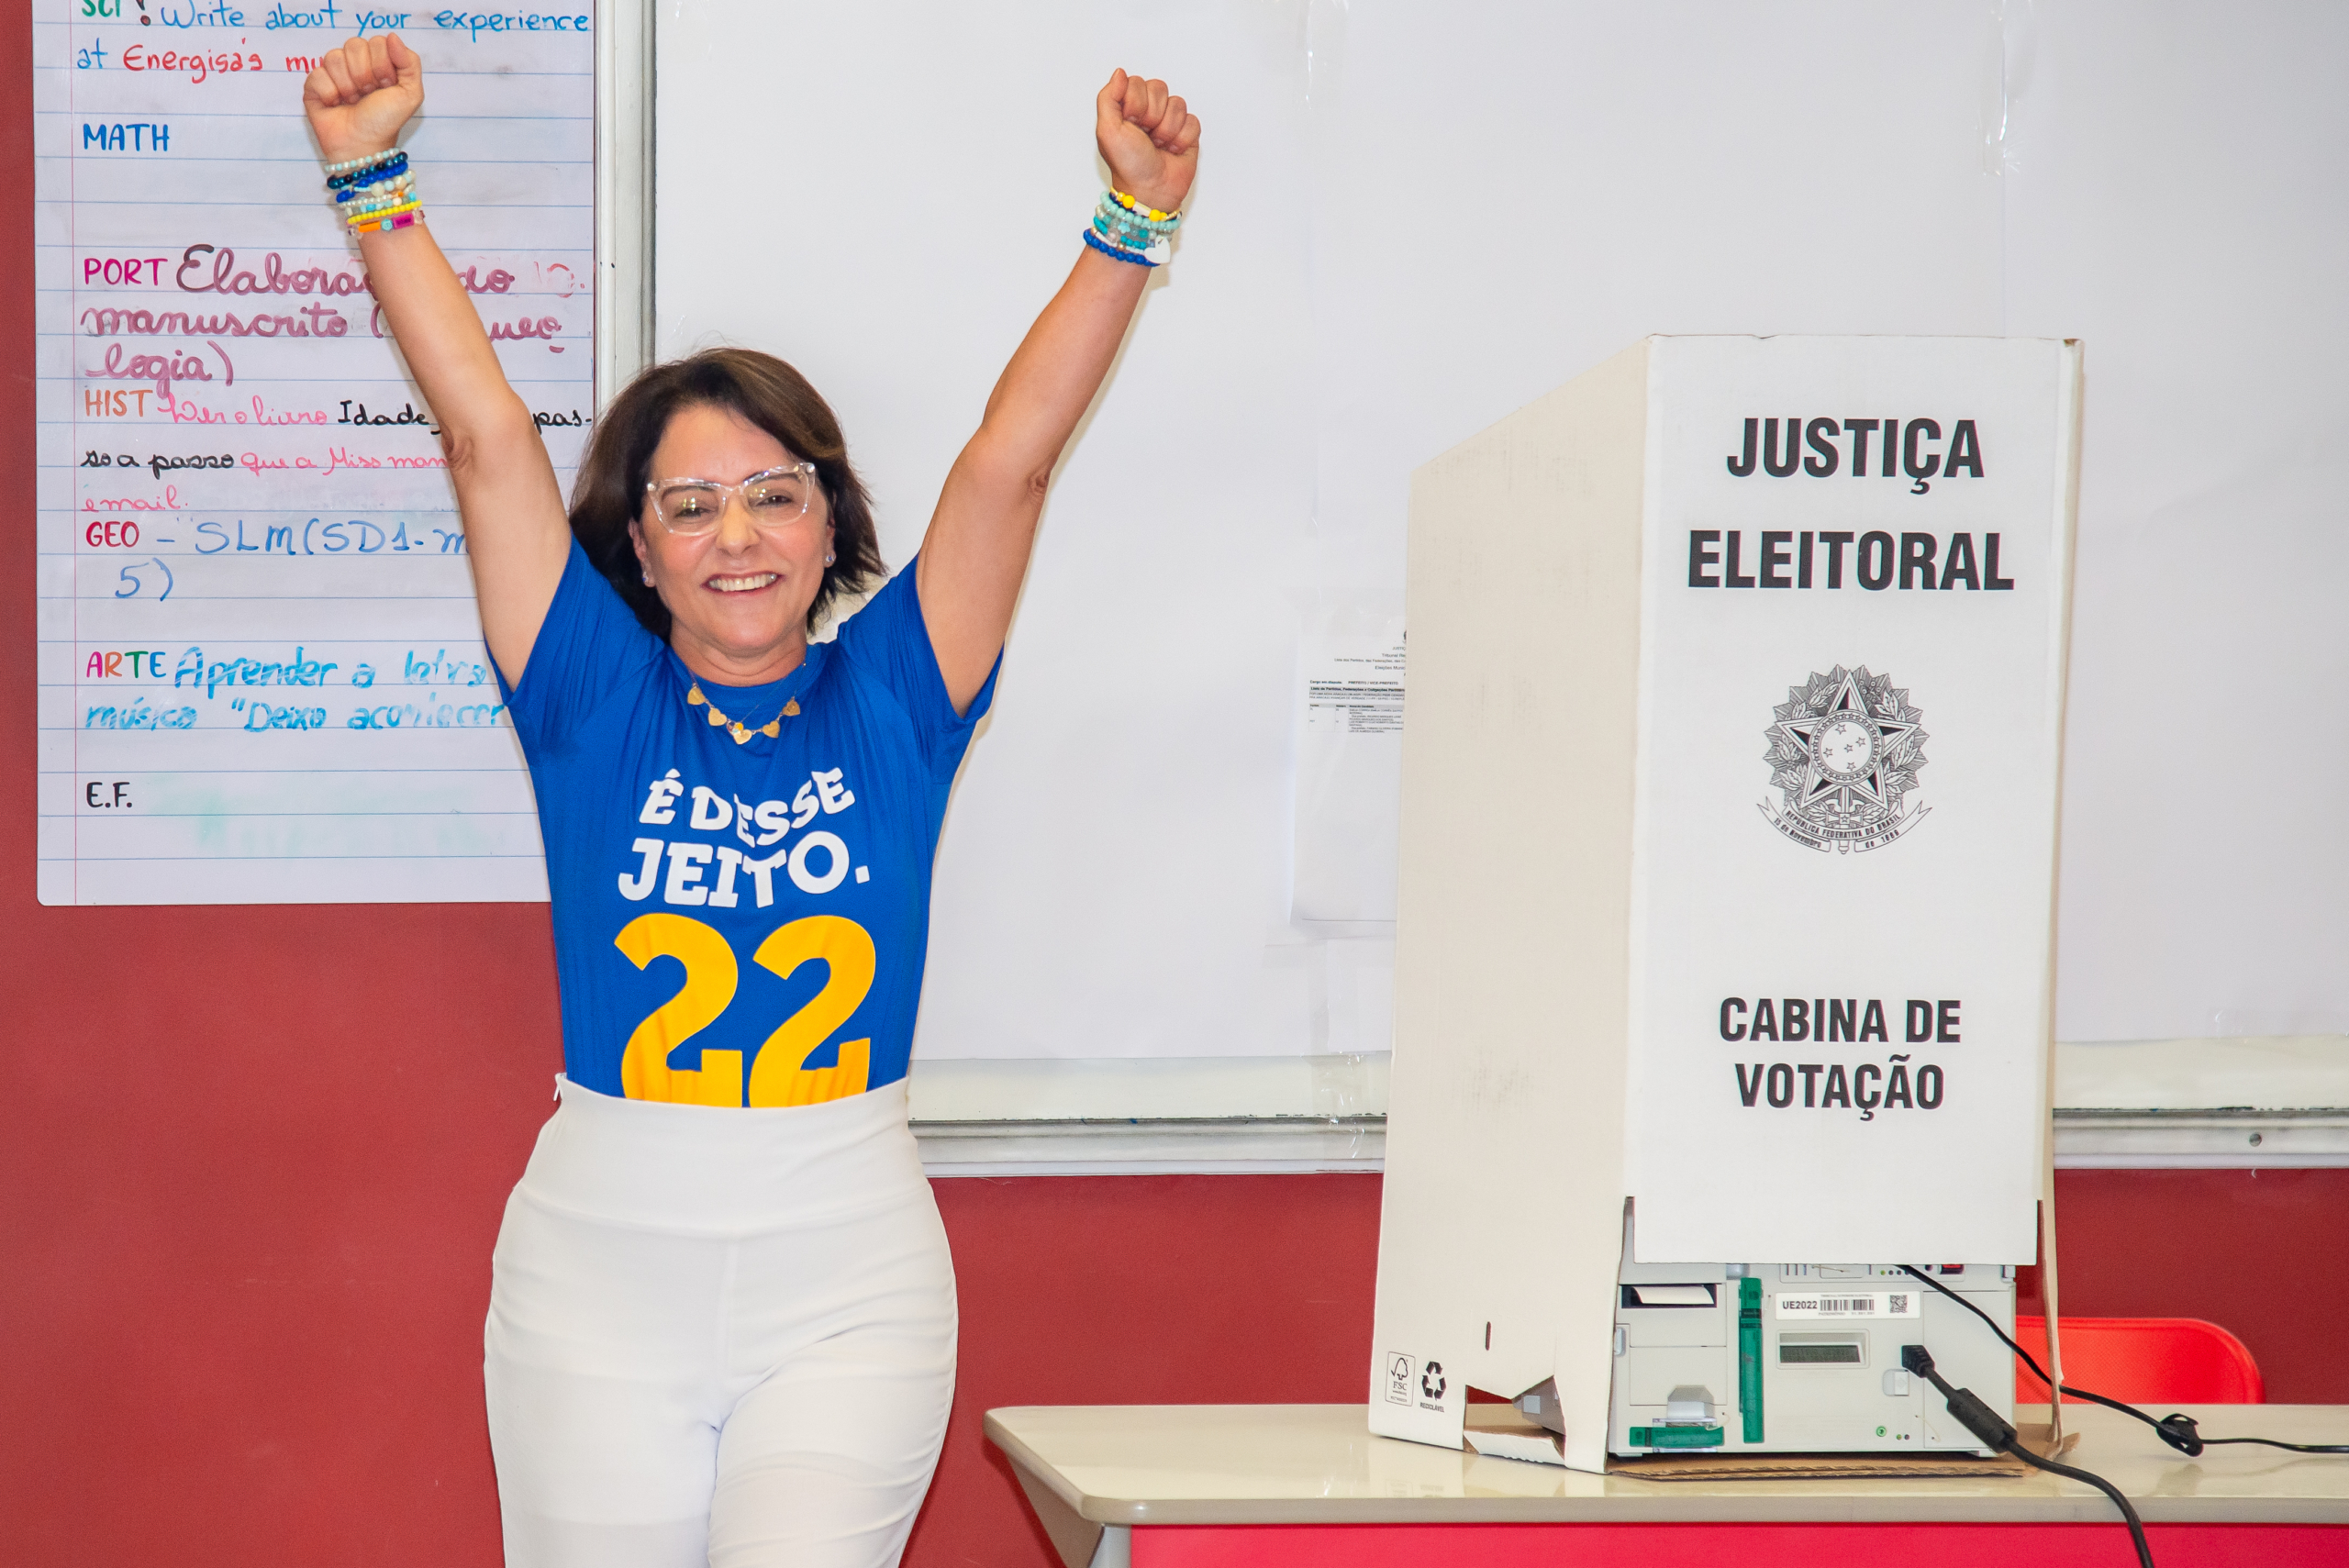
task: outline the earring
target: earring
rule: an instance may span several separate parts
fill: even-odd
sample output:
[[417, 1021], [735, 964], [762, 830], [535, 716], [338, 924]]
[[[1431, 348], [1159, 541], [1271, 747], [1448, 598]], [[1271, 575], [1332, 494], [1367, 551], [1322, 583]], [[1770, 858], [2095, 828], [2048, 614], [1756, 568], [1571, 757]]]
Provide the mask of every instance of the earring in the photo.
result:
[[829, 566], [835, 563], [837, 557], [835, 551], [828, 551], [825, 562], [826, 566]]
[[654, 580], [651, 572], [647, 569], [642, 572], [642, 578], [644, 585], [649, 586], [654, 585]]

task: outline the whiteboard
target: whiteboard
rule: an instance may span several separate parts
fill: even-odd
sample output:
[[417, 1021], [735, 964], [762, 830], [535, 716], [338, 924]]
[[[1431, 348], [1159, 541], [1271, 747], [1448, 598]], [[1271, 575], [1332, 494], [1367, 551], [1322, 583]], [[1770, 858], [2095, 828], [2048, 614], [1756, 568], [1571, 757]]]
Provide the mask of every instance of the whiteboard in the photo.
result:
[[[2327, 473], [2349, 313], [2326, 265], [2349, 239], [2340, 76], [2349, 17], [2314, 3], [2186, 14], [2113, 4], [1754, 8], [1303, 0], [1166, 8], [1030, 0], [981, 14], [929, 0], [860, 8], [728, 2], [660, 18], [655, 214], [722, 213], [724, 242], [660, 249], [653, 307], [660, 352], [723, 339], [774, 349], [803, 366], [840, 407], [901, 563], [995, 373], [1067, 263], [1095, 183], [1085, 104], [1113, 61], [1173, 78], [1208, 120], [1208, 158], [1179, 262], [1163, 278], [1057, 484], [993, 717], [965, 771], [943, 847], [922, 1051], [929, 1059], [1261, 1057], [1381, 1050], [1386, 1031], [1385, 928], [1300, 894], [1298, 851], [1377, 832], [1317, 817], [1298, 769], [1309, 678], [1342, 637], [1378, 638], [1400, 618], [1404, 476], [1416, 464], [1649, 331], [2079, 335], [2090, 377], [2064, 835], [2057, 1034], [2067, 1040], [2349, 1032], [2338, 790], [2349, 742], [2339, 691], [2349, 650], [2327, 595], [2349, 548]], [[446, 488], [292, 495], [248, 472], [146, 473], [147, 491], [84, 493], [86, 453], [172, 454], [73, 430], [83, 240], [181, 260], [205, 220], [234, 220], [248, 250], [329, 258], [290, 99], [302, 38], [262, 28], [259, 73], [121, 71], [125, 40], [171, 49], [173, 32], [47, 0], [35, 11], [42, 398], [39, 606], [43, 901], [540, 896], [534, 828], [509, 736], [362, 736], [359, 778], [404, 790], [453, 750], [456, 794], [369, 800], [336, 819], [279, 785], [323, 779], [341, 733], [88, 730], [87, 655], [253, 631], [126, 586], [127, 545], [86, 544], [81, 502], [145, 495], [221, 523], [241, 511], [449, 521]], [[493, 268], [589, 253], [588, 64], [442, 28], [420, 39], [439, 85], [414, 141], [442, 240]], [[454, 562], [419, 559], [412, 611], [315, 557], [267, 630], [306, 656], [349, 625], [315, 601], [362, 606], [383, 651], [470, 634]], [[83, 787], [148, 773], [194, 777], [196, 742], [246, 763], [174, 827], [104, 817]], [[239, 169], [275, 164], [272, 198], [221, 201], [184, 130], [169, 151], [82, 150], [80, 124], [206, 123]], [[268, 369], [408, 402], [395, 361], [320, 358]], [[561, 376], [586, 373], [584, 313], [564, 315]], [[512, 368], [554, 363], [547, 344], [500, 345]], [[103, 39], [112, 65], [73, 70], [77, 51]], [[2240, 744], [2202, 744], [2206, 714]]]
[[[334, 215], [300, 107], [301, 81], [327, 46], [315, 12], [99, 0], [41, 0], [35, 9], [39, 389], [39, 897], [50, 904], [542, 900], [546, 883], [529, 783], [482, 644], [463, 541], [429, 416], [373, 308], [357, 253]], [[549, 13], [510, 31], [489, 12], [391, 13], [426, 61], [428, 105], [406, 137], [431, 228], [469, 287], [567, 483], [595, 410], [595, 42], [589, 16]]]
[[[2331, 455], [2348, 410], [2349, 301], [2328, 280], [2349, 236], [2349, 104], [2333, 89], [2349, 57], [2349, 13], [2310, 2], [2187, 12], [2118, 4], [1726, 6], [1345, 0], [1161, 7], [1030, 0], [1007, 10], [908, 0], [875, 6], [707, 5], [660, 19], [657, 211], [725, 210], [728, 244], [659, 248], [655, 325], [662, 352], [736, 340], [792, 359], [836, 402], [902, 563], [1002, 361], [1067, 264], [1095, 183], [1085, 101], [1112, 63], [1165, 75], [1205, 120], [1204, 166], [1177, 261], [1152, 289], [1110, 387], [1058, 476], [992, 718], [964, 771], [942, 848], [921, 1050], [927, 1058], [1208, 1056], [1379, 1050], [1387, 954], [1380, 927], [1295, 917], [1299, 660], [1334, 620], [1399, 617], [1406, 475], [1412, 467], [1648, 332], [2002, 334], [2084, 338], [2088, 388], [2062, 862], [2057, 1036], [2065, 1040], [2349, 1031], [2349, 912], [2338, 779], [2349, 773], [2348, 639], [2330, 598], [2349, 561]], [[2253, 749], [2201, 743], [2199, 714]]]

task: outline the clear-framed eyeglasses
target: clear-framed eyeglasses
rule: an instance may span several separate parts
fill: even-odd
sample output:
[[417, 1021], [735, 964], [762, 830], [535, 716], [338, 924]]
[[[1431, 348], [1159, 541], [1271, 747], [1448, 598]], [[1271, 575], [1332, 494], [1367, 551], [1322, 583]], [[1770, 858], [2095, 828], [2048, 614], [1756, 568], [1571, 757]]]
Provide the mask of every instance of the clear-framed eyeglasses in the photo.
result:
[[807, 516], [818, 485], [816, 465], [804, 462], [763, 471], [733, 484], [698, 478], [675, 478], [650, 481], [645, 488], [660, 522], [672, 534], [687, 537], [704, 536], [717, 528], [729, 495], [738, 499], [755, 526], [780, 529]]

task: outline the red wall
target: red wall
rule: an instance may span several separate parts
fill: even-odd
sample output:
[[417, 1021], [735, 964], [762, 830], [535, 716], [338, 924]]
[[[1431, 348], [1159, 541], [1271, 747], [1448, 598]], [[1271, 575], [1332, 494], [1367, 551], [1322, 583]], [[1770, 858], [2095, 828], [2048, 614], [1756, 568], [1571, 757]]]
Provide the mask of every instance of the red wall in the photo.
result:
[[[17, 978], [0, 1170], [6, 1383], [0, 1405], [0, 1533], [17, 1562], [243, 1566], [262, 1540], [273, 1562], [485, 1567], [497, 1562], [495, 1496], [479, 1398], [479, 1331], [497, 1212], [540, 1118], [555, 1051], [551, 1009], [489, 999], [546, 994], [543, 924], [536, 910], [312, 910], [206, 916], [26, 910], [37, 974], [67, 973], [79, 940], [95, 935], [156, 953], [149, 985], [77, 999]], [[1358, 1400], [1364, 1397], [1379, 1179], [1336, 1176], [964, 1179], [936, 1184], [955, 1249], [963, 1307], [963, 1369], [948, 1450], [907, 1562], [1049, 1568], [1052, 1561], [1002, 1461], [979, 1436], [983, 1410], [1005, 1404]], [[2349, 1362], [2336, 1344], [2349, 1262], [2312, 1240], [2343, 1231], [2349, 1172], [2068, 1173], [2060, 1181], [2070, 1307], [2079, 1314], [2209, 1316], [2247, 1340], [2278, 1402], [2349, 1402]], [[387, 943], [440, 985], [371, 983], [372, 959]], [[320, 975], [314, 984], [221, 985], [237, 971]], [[80, 1042], [122, 1042], [95, 1072]], [[2290, 1260], [2294, 1289], [2272, 1289], [2277, 1261]]]
[[[948, 1451], [907, 1562], [919, 1568], [979, 1564], [1049, 1568], [1053, 1561], [1003, 1461], [979, 1435], [984, 1409], [1011, 1404], [1337, 1402], [1366, 1399], [1379, 1178], [1376, 1176], [1038, 1178], [936, 1183], [954, 1246], [963, 1311], [963, 1365]], [[2066, 1316], [2203, 1316], [2237, 1332], [2260, 1362], [2274, 1403], [2349, 1403], [2349, 1355], [2340, 1348], [2338, 1302], [2349, 1297], [2349, 1170], [2278, 1172], [2066, 1172], [2058, 1175]], [[2294, 1289], [2276, 1290], [2277, 1264], [2289, 1260]]]
[[[0, 861], [6, 954], [0, 1003], [0, 1535], [9, 1561], [119, 1568], [269, 1562], [466, 1568], [497, 1562], [496, 1513], [479, 1394], [479, 1334], [499, 1208], [544, 1115], [559, 1051], [546, 915], [534, 906], [44, 910], [33, 898], [33, 667], [20, 640], [0, 681], [0, 816], [12, 823]], [[962, 1278], [964, 1322], [961, 1392], [947, 1454], [908, 1562], [1047, 1568], [1050, 1553], [977, 1424], [984, 1408], [1007, 1403], [1361, 1399], [1364, 1395], [1378, 1183], [1375, 1177], [965, 1180], [939, 1184]], [[2210, 1316], [2249, 1341], [2278, 1401], [2349, 1401], [2349, 1367], [2331, 1339], [2348, 1289], [2349, 1171], [2073, 1174], [2063, 1181], [2067, 1311]], [[0, 251], [0, 481], [13, 496], [4, 564], [27, 639], [34, 583], [30, 121], [27, 72], [15, 71], [0, 106], [0, 218], [20, 240]], [[0, 0], [5, 36], [28, 36], [26, 0]]]

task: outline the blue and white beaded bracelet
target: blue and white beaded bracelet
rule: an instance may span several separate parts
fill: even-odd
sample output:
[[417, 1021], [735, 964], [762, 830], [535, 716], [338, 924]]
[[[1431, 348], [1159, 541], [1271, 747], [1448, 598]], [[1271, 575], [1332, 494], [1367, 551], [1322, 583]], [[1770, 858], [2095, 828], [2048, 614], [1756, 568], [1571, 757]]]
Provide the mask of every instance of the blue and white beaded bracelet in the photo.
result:
[[1088, 246], [1117, 260], [1148, 267], [1161, 266], [1171, 259], [1171, 237], [1182, 219], [1180, 213], [1163, 213], [1120, 192], [1107, 189], [1099, 199], [1095, 217], [1082, 236]]

